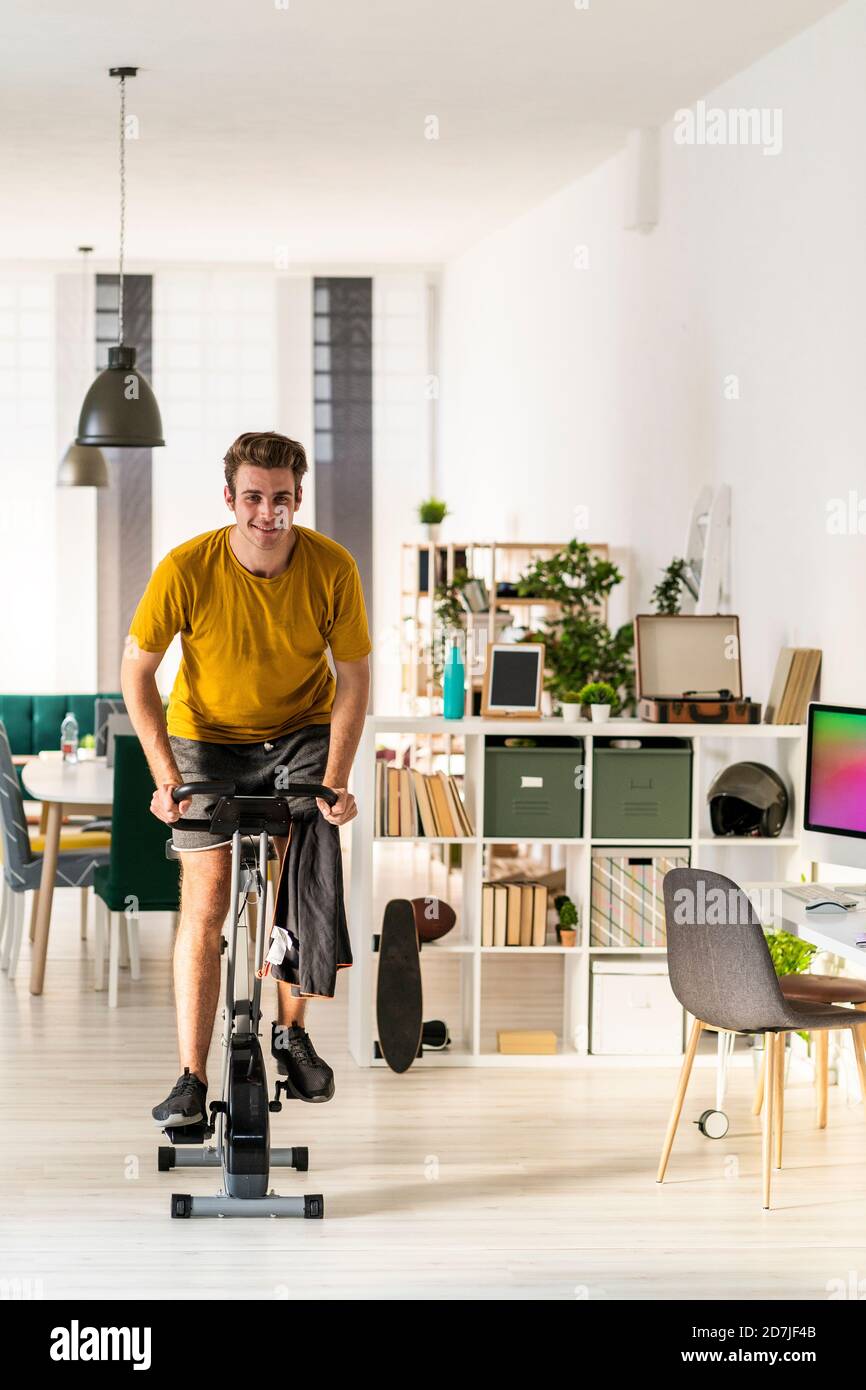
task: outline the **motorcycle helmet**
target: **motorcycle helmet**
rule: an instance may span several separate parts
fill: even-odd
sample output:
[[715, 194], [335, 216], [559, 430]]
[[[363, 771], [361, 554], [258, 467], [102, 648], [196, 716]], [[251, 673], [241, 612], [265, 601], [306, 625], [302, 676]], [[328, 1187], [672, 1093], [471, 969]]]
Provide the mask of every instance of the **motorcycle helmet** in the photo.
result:
[[728, 766], [715, 777], [709, 788], [707, 796], [713, 833], [717, 836], [750, 836], [775, 837], [780, 834], [787, 816], [789, 800], [785, 784], [775, 770], [761, 763], [746, 761]]

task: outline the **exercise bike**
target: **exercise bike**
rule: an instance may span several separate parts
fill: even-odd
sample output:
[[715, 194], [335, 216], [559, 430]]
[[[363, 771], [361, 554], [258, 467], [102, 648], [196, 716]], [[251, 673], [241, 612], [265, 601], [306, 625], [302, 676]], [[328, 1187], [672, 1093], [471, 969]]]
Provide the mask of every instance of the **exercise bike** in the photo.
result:
[[[272, 1216], [322, 1219], [324, 1207], [322, 1194], [281, 1197], [268, 1189], [270, 1167], [290, 1167], [305, 1173], [309, 1163], [307, 1147], [270, 1148], [269, 1116], [282, 1110], [280, 1092], [292, 1099], [288, 1080], [277, 1080], [274, 1098], [270, 1101], [266, 1069], [259, 1039], [261, 978], [267, 931], [268, 861], [278, 857], [270, 836], [290, 837], [291, 815], [286, 796], [316, 796], [332, 805], [339, 799], [334, 791], [319, 784], [293, 783], [285, 788], [285, 795], [269, 797], [235, 795], [234, 783], [218, 781], [183, 784], [171, 791], [175, 804], [195, 795], [211, 795], [219, 798], [209, 819], [182, 818], [183, 829], [208, 831], [232, 838], [230, 933], [221, 937], [221, 953], [227, 949], [221, 1099], [210, 1103], [210, 1116], [198, 1124], [163, 1128], [171, 1144], [158, 1148], [159, 1172], [184, 1167], [221, 1167], [224, 1190], [214, 1196], [171, 1194], [171, 1218]], [[258, 905], [254, 960], [247, 906], [250, 895], [256, 894]], [[168, 840], [165, 856], [178, 859], [179, 853]], [[216, 1145], [200, 1147], [214, 1137]], [[251, 837], [258, 835], [258, 849]]]

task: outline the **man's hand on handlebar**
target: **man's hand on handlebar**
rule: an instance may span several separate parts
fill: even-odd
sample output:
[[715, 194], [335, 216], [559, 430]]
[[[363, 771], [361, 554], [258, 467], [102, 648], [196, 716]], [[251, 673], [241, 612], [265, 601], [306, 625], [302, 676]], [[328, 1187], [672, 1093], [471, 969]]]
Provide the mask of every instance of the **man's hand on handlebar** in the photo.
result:
[[172, 800], [172, 788], [183, 784], [180, 780], [163, 782], [156, 788], [153, 794], [150, 807], [151, 812], [159, 819], [167, 824], [175, 824], [191, 805], [191, 797], [177, 804]]
[[316, 803], [324, 818], [328, 823], [340, 826], [352, 820], [357, 814], [357, 805], [354, 797], [346, 788], [332, 787], [338, 798], [334, 805], [329, 807], [324, 800], [316, 797]]

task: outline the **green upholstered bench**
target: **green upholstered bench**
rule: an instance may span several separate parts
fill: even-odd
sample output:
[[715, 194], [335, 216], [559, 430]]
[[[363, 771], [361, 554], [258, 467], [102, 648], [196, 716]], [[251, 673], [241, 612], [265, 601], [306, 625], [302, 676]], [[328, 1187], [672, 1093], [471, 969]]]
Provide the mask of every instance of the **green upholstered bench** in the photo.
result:
[[[94, 694], [0, 694], [0, 719], [5, 725], [13, 755], [35, 755], [45, 749], [59, 749], [61, 724], [66, 714], [71, 711], [78, 721], [79, 738], [94, 733], [95, 701], [98, 697], [121, 700], [122, 696], [118, 691]], [[17, 770], [20, 783], [21, 771], [20, 765]]]

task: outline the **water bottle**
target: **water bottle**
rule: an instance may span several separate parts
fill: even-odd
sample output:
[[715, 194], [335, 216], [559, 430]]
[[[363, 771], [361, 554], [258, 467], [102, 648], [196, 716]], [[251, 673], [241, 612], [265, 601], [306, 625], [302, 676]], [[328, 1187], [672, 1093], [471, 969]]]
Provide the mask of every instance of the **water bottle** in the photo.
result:
[[61, 730], [61, 739], [62, 761], [72, 763], [76, 763], [78, 759], [78, 753], [79, 733], [77, 720], [72, 712], [68, 712], [62, 723]]
[[465, 669], [459, 643], [454, 641], [448, 651], [444, 670], [443, 691], [443, 713], [445, 718], [460, 719], [464, 717], [465, 709]]

